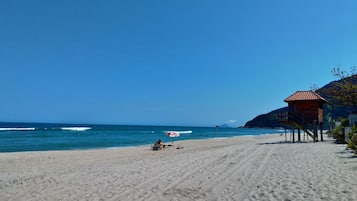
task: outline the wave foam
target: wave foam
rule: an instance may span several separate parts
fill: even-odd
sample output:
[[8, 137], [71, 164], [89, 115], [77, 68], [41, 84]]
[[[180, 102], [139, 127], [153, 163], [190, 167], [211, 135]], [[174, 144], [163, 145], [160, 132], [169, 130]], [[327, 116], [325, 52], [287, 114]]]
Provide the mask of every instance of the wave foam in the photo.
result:
[[92, 129], [91, 127], [62, 127], [61, 130], [74, 131], [84, 131]]
[[35, 128], [0, 128], [0, 131], [31, 131], [37, 129]]
[[186, 131], [164, 131], [164, 133], [173, 132], [175, 132], [181, 134], [191, 134], [192, 132], [192, 130], [188, 130]]

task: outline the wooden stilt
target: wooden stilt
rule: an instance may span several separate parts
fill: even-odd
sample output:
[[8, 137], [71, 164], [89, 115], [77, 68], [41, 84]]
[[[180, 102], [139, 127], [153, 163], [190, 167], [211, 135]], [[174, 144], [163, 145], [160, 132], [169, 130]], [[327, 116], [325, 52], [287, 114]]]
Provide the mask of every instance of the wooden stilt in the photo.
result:
[[310, 140], [309, 139], [308, 140], [309, 136], [306, 132], [305, 135], [306, 133], [306, 141]]
[[317, 125], [315, 121], [313, 126], [314, 132], [314, 139], [315, 137], [314, 141], [317, 142], [318, 142], [318, 134]]
[[295, 143], [295, 129], [293, 125], [292, 130], [293, 143]]
[[301, 142], [301, 137], [300, 134], [301, 136], [300, 128], [298, 128], [298, 142]]
[[320, 123], [320, 138], [322, 142], [323, 140], [323, 125], [324, 124]]

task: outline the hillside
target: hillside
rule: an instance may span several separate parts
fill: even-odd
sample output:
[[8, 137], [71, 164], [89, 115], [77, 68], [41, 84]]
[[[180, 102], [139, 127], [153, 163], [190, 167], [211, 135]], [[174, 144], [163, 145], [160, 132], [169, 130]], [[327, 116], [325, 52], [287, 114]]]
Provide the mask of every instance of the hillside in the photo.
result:
[[[315, 92], [319, 93], [318, 94], [325, 98], [328, 102], [328, 104], [325, 104], [324, 109], [324, 121], [325, 121], [324, 125], [327, 126], [328, 118], [332, 116], [332, 119], [336, 119], [340, 117], [347, 117], [350, 113], [352, 109], [352, 107], [344, 107], [336, 105], [332, 99], [331, 94], [330, 96], [327, 92], [338, 83], [342, 81], [340, 80], [338, 81], [334, 81], [329, 83]], [[244, 126], [244, 127], [253, 128], [271, 128], [282, 127], [285, 125], [281, 125], [278, 120], [278, 113], [285, 112], [289, 111], [287, 107], [283, 107], [272, 111], [266, 114], [262, 114], [247, 122]], [[293, 93], [295, 92], [291, 92], [291, 94]]]
[[289, 111], [287, 107], [284, 107], [270, 112], [269, 113], [260, 115], [254, 118], [254, 119], [247, 122], [244, 127], [253, 128], [272, 128], [281, 127], [281, 126], [278, 120], [278, 113], [285, 112]]

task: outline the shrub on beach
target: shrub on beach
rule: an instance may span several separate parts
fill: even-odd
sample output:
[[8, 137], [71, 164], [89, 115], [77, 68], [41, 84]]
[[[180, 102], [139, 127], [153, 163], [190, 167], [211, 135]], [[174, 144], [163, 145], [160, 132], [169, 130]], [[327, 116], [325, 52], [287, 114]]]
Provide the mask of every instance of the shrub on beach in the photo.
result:
[[347, 147], [353, 150], [357, 153], [357, 127], [355, 126], [352, 127], [352, 132], [348, 134], [348, 138]]
[[342, 119], [341, 122], [341, 124], [334, 129], [332, 133], [332, 136], [336, 139], [336, 143], [345, 143], [345, 133], [344, 131], [346, 126], [348, 126], [348, 119]]
[[347, 144], [348, 143], [347, 147], [351, 149], [355, 152], [357, 153], [357, 134], [354, 134], [352, 138], [350, 139], [348, 139], [348, 140]]
[[357, 153], [357, 127], [355, 124], [352, 128], [351, 126], [351, 132], [349, 133], [345, 133], [345, 127], [349, 127], [349, 123], [348, 119], [342, 119], [340, 120], [341, 124], [334, 129], [333, 128], [332, 135], [336, 140], [336, 143], [346, 143], [345, 140], [345, 135], [347, 135], [347, 148], [351, 149], [355, 152]]

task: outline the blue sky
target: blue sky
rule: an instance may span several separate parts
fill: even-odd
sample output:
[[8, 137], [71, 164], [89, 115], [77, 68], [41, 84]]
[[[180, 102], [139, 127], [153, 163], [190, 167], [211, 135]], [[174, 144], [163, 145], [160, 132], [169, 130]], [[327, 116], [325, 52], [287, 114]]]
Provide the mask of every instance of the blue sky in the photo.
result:
[[317, 1], [275, 0], [263, 1], [249, 0], [243, 1], [183, 0], [177, 1], [163, 0], [141, 1], [129, 0], [109, 1], [65, 0], [61, 1], [15, 0], [0, 2], [0, 121], [57, 122], [162, 125], [181, 125], [212, 126], [230, 121], [240, 126], [257, 115], [285, 106], [283, 99], [298, 90], [309, 90], [314, 84], [320, 87], [336, 79], [331, 74], [332, 68], [338, 66], [346, 69], [357, 64], [357, 2], [351, 0], [337, 1]]

